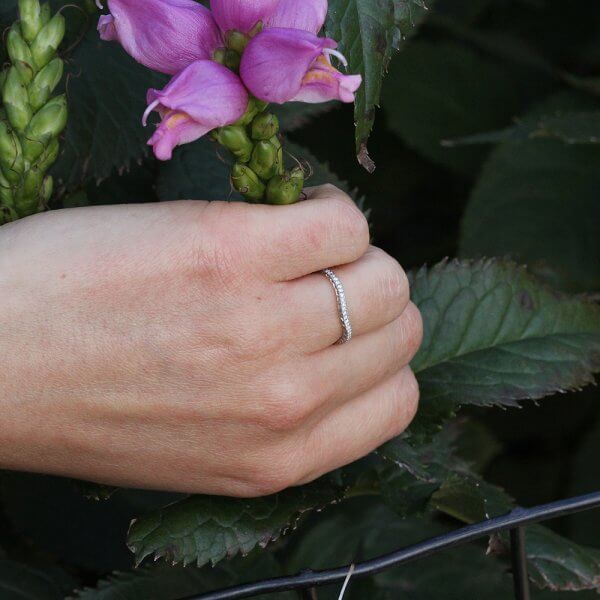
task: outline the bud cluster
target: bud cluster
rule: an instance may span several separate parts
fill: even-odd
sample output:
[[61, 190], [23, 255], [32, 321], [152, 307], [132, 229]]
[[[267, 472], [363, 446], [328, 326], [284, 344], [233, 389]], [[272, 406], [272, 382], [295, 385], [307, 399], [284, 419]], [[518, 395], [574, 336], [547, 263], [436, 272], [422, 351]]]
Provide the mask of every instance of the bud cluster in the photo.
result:
[[18, 0], [20, 19], [14, 23], [6, 36], [6, 43], [10, 64], [0, 75], [0, 224], [30, 215], [43, 210], [51, 197], [53, 189], [53, 178], [46, 173], [59, 155], [59, 137], [67, 124], [67, 103], [65, 95], [52, 96], [63, 75], [64, 63], [57, 55], [57, 50], [65, 35], [65, 19], [60, 13], [53, 16], [48, 4], [41, 5], [39, 0]]
[[[305, 178], [305, 171], [299, 166], [289, 171], [285, 170], [282, 145], [279, 135], [280, 128], [277, 116], [266, 111], [268, 104], [251, 96], [247, 111], [237, 123], [217, 129], [213, 136], [220, 144], [229, 150], [236, 160], [231, 172], [231, 180], [233, 187], [249, 201], [258, 203], [265, 202], [269, 204], [292, 204], [299, 200], [304, 186]], [[250, 38], [236, 31], [230, 31], [227, 36], [227, 47], [217, 50], [214, 55], [214, 59], [234, 71], [238, 71], [241, 57]]]

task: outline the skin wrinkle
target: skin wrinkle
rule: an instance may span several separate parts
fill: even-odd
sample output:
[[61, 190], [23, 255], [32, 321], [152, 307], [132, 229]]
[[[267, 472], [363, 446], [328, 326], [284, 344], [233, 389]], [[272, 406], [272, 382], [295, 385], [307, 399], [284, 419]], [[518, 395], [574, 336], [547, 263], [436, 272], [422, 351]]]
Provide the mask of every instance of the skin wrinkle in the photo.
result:
[[[192, 201], [122, 207], [115, 206], [57, 211], [0, 228], [0, 261], [10, 266], [0, 275], [0, 292], [7, 296], [0, 318], [0, 351], [5, 358], [0, 389], [0, 410], [11, 431], [0, 427], [0, 467], [53, 474], [118, 485], [194, 493], [257, 496], [300, 483], [301, 478], [343, 465], [373, 450], [392, 428], [400, 430], [408, 425], [414, 383], [398, 376], [421, 340], [421, 321], [398, 299], [409, 298], [401, 268], [382, 252], [368, 250], [368, 227], [361, 213], [336, 189], [328, 186], [309, 192], [311, 200], [290, 207], [268, 207]], [[331, 346], [339, 326], [333, 291], [323, 277], [314, 274], [321, 266], [351, 263], [340, 268], [359, 330], [356, 338], [346, 346]], [[318, 436], [313, 433], [326, 424], [335, 434]], [[365, 417], [359, 398], [375, 406]], [[352, 385], [344, 375], [350, 366]]]

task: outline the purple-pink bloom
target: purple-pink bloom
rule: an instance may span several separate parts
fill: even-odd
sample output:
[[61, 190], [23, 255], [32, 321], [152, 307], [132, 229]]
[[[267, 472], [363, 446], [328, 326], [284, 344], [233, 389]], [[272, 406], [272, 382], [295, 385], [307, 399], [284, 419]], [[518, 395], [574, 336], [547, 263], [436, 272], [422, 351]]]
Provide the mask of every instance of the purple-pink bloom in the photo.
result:
[[[258, 98], [267, 102], [284, 103], [293, 100], [314, 103], [336, 99], [353, 103], [355, 93], [362, 81], [361, 75], [345, 75], [332, 66], [331, 56], [335, 56], [346, 66], [346, 60], [336, 49], [338, 44], [333, 40], [316, 36], [326, 20], [328, 0], [211, 0], [212, 12], [193, 0], [107, 0], [111, 14], [100, 17], [98, 28], [102, 39], [119, 41], [130, 55], [149, 68], [175, 76], [163, 91], [151, 90], [144, 123], [152, 110], [158, 110], [163, 120], [150, 142], [158, 158], [165, 160], [171, 157], [174, 146], [195, 140], [211, 130], [237, 121], [245, 111], [248, 101], [248, 90]], [[236, 30], [252, 37], [242, 56], [239, 76], [213, 61], [216, 50], [226, 46], [227, 33]]]
[[253, 30], [258, 23], [265, 23], [270, 16], [274, 13], [280, 0], [211, 0], [210, 6], [214, 17], [222, 32], [225, 33], [232, 30], [236, 30], [246, 34]]
[[156, 156], [161, 160], [170, 160], [174, 147], [196, 140], [215, 128], [226, 126], [240, 119], [246, 111], [248, 104], [248, 94], [240, 79], [232, 72], [220, 64], [207, 60], [200, 60], [193, 63], [172, 79], [163, 90], [150, 89], [147, 98], [149, 105], [144, 116], [144, 125], [149, 115], [153, 110], [158, 111], [164, 119], [149, 142], [154, 148]]
[[209, 10], [193, 0], [107, 0], [111, 14], [102, 16], [99, 22], [98, 29], [103, 40], [115, 40], [120, 42], [126, 51], [140, 63], [156, 71], [168, 74], [176, 74], [195, 60], [212, 58], [212, 52], [223, 44], [219, 31]]
[[280, 0], [275, 11], [271, 15], [266, 22], [266, 27], [273, 27], [297, 29], [307, 31], [318, 34], [325, 22], [328, 8], [328, 0], [310, 0], [306, 1], [290, 0]]
[[243, 55], [240, 70], [242, 80], [251, 93], [261, 100], [280, 104], [290, 101], [299, 101], [315, 103], [338, 99], [344, 102], [354, 102], [354, 94], [361, 85], [362, 79], [360, 75], [345, 76], [333, 67], [330, 60], [332, 54], [345, 61], [336, 50], [337, 44], [333, 39], [321, 38], [310, 32], [296, 29], [272, 28], [264, 31], [251, 40]]

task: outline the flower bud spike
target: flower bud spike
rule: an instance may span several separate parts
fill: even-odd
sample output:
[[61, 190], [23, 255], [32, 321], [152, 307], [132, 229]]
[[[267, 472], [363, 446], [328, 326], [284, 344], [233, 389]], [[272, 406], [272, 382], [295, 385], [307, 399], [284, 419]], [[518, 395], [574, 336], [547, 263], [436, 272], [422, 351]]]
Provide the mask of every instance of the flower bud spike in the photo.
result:
[[50, 199], [53, 188], [53, 179], [46, 173], [59, 156], [60, 148], [59, 137], [67, 123], [67, 105], [66, 96], [51, 97], [64, 75], [64, 63], [57, 55], [57, 50], [65, 35], [65, 20], [59, 13], [53, 16], [49, 3], [41, 5], [39, 0], [18, 0], [20, 20], [13, 25], [5, 39], [10, 65], [0, 76], [1, 103], [0, 110], [0, 224], [30, 215], [44, 209]]

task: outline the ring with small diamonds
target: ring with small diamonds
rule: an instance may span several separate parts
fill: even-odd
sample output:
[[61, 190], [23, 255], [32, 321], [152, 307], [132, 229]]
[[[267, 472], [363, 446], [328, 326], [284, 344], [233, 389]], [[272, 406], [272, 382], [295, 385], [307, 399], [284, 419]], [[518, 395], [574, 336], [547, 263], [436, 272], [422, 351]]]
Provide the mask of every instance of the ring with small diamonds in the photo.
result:
[[337, 343], [338, 344], [344, 344], [352, 340], [353, 332], [344, 287], [341, 281], [332, 269], [326, 269], [321, 272], [327, 277], [333, 287], [335, 292], [339, 317], [342, 327], [342, 334]]

